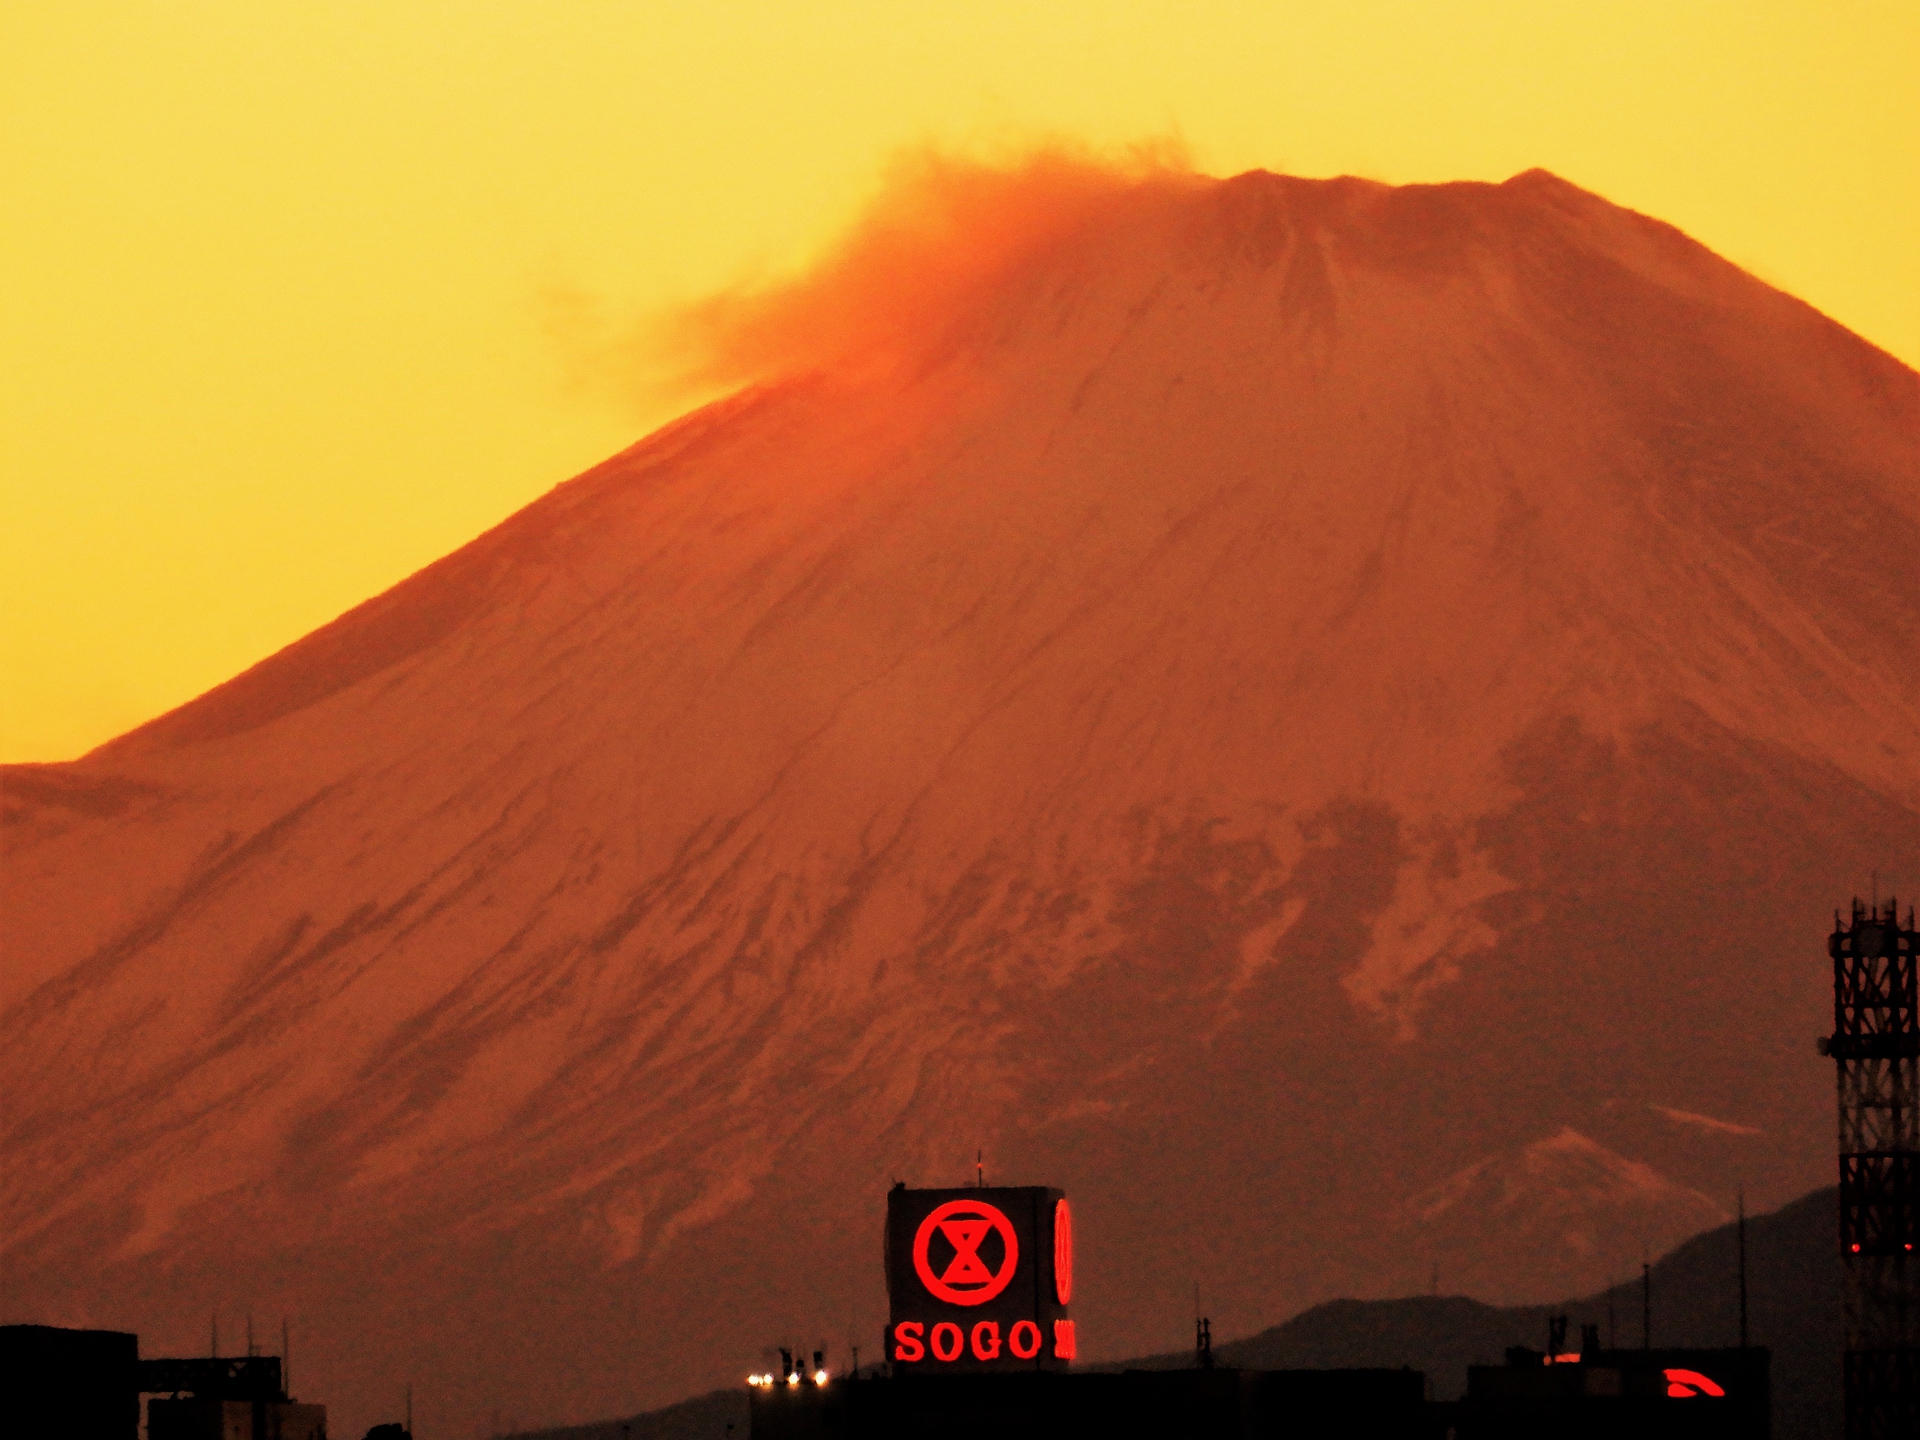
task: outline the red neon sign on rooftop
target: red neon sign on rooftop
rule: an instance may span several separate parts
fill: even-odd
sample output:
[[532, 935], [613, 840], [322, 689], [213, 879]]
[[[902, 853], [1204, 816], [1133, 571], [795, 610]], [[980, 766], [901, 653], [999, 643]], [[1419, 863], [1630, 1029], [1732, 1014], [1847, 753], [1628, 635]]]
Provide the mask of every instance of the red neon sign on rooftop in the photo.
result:
[[889, 1193], [887, 1247], [890, 1313], [886, 1352], [897, 1367], [971, 1370], [1062, 1368], [1077, 1356], [1077, 1335], [1068, 1307], [1073, 1292], [1071, 1211], [1060, 1191], [1029, 1187], [910, 1190], [902, 1184]]

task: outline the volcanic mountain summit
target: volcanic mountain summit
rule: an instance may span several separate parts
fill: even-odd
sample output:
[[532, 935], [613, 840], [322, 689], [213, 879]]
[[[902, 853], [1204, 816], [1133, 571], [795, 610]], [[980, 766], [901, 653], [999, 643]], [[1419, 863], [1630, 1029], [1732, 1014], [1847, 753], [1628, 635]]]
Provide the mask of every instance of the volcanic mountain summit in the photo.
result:
[[[1920, 376], [1671, 229], [1535, 170], [1501, 185], [1160, 177], [1110, 187], [911, 323], [885, 360], [782, 373], [682, 419], [226, 685], [71, 764], [7, 769], [0, 1203], [12, 1318], [112, 1324], [189, 1345], [213, 1308], [297, 1315], [308, 1385], [349, 1407], [414, 1374], [448, 1425], [613, 1413], [738, 1377], [778, 1337], [878, 1345], [881, 1196], [892, 1179], [957, 1184], [983, 1147], [991, 1179], [1064, 1185], [1076, 1201], [1084, 1347], [1097, 1358], [1180, 1345], [1196, 1279], [1224, 1335], [1327, 1296], [1424, 1287], [1428, 1258], [1394, 1242], [1397, 1208], [1486, 1159], [1659, 1106], [1723, 1129], [1604, 1135], [1651, 1176], [1634, 1194], [1777, 1202], [1828, 1178], [1830, 1079], [1817, 1060], [1827, 912], [1920, 845], [1920, 605], [1904, 567], [1920, 547]], [[1533, 1241], [1504, 1261], [1496, 1238], [1475, 1269], [1525, 1297]], [[1596, 1284], [1638, 1265], [1639, 1254], [1591, 1256]]]

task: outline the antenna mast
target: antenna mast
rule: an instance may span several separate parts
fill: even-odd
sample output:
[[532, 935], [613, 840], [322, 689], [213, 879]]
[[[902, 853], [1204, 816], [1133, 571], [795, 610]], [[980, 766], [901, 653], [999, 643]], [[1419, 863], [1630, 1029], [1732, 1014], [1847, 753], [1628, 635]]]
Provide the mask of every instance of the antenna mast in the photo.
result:
[[1854, 902], [1844, 924], [1837, 910], [1828, 949], [1833, 964], [1834, 1032], [1818, 1041], [1818, 1051], [1836, 1062], [1838, 1083], [1840, 1236], [1845, 1273], [1844, 1435], [1851, 1440], [1920, 1433], [1920, 1259], [1912, 1251], [1920, 1239], [1920, 1002], [1920, 934], [1916, 934], [1911, 906], [1903, 926], [1895, 897], [1880, 906], [1875, 871], [1873, 904]]
[[1643, 1258], [1642, 1271], [1642, 1319], [1643, 1323], [1642, 1350], [1650, 1349], [1651, 1299], [1650, 1263]]
[[1738, 1287], [1739, 1309], [1739, 1346], [1743, 1351], [1749, 1348], [1748, 1282], [1747, 1259], [1747, 1228], [1744, 1204], [1744, 1187], [1741, 1188], [1738, 1200]]

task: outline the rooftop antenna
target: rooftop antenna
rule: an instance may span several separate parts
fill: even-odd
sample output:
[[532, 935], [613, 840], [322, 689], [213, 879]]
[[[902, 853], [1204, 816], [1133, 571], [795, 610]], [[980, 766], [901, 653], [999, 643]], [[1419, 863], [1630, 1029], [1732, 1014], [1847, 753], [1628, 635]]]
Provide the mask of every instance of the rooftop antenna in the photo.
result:
[[290, 1361], [290, 1348], [288, 1336], [288, 1322], [283, 1315], [282, 1328], [282, 1388], [291, 1400], [292, 1395]]
[[1739, 1345], [1742, 1350], [1749, 1348], [1748, 1280], [1747, 1271], [1747, 1228], [1744, 1204], [1744, 1187], [1740, 1188], [1738, 1200], [1738, 1219], [1737, 1223], [1739, 1296]]
[[976, 1182], [977, 1188], [984, 1188], [983, 1150], [977, 1150], [976, 1157]]
[[410, 1380], [406, 1387], [406, 1432], [410, 1440], [413, 1432], [413, 1387]]
[[257, 1350], [255, 1341], [251, 1314], [249, 1312], [246, 1317], [246, 1353], [249, 1358], [256, 1356]]
[[1213, 1366], [1210, 1320], [1201, 1314], [1200, 1289], [1196, 1280], [1194, 1288], [1195, 1342], [1196, 1362], [1199, 1368], [1211, 1370]]

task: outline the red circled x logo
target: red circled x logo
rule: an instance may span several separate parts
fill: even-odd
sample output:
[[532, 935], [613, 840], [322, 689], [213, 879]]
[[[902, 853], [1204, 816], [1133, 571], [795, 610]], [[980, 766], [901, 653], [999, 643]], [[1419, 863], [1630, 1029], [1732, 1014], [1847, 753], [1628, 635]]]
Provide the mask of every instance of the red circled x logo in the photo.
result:
[[[938, 1299], [954, 1305], [973, 1306], [988, 1302], [1004, 1291], [1014, 1276], [1018, 1260], [1018, 1244], [1012, 1223], [997, 1207], [982, 1201], [963, 1199], [943, 1203], [927, 1215], [916, 1231], [913, 1249], [914, 1267], [925, 1288]], [[996, 1273], [989, 1271], [978, 1251], [989, 1233], [998, 1231], [1004, 1246], [1004, 1257]], [[936, 1231], [950, 1243], [955, 1255], [938, 1277], [934, 1274], [929, 1255], [931, 1241]]]

